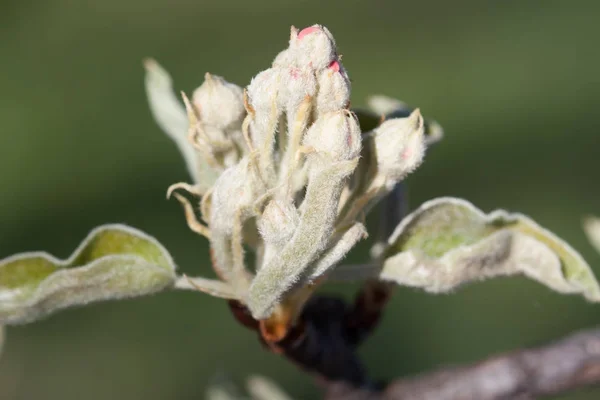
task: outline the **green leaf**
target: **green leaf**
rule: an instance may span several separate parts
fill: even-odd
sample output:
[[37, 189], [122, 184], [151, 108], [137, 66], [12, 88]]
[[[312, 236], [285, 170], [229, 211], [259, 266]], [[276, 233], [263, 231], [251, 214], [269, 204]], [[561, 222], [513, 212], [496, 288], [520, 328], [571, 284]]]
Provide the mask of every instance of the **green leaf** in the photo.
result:
[[589, 240], [596, 250], [600, 253], [600, 218], [596, 217], [589, 217], [584, 220], [584, 230]]
[[447, 292], [465, 283], [495, 276], [523, 274], [561, 293], [580, 293], [592, 302], [600, 301], [600, 288], [589, 266], [577, 252], [565, 242], [524, 215], [498, 210], [486, 215], [467, 201], [454, 198], [438, 198], [425, 203], [402, 221], [389, 240], [380, 277], [404, 285], [421, 287], [430, 292]]
[[175, 281], [175, 266], [170, 255], [157, 240], [134, 228], [117, 224], [111, 224], [95, 228], [67, 260], [60, 260], [47, 253], [41, 252], [32, 252], [15, 255], [0, 261], [0, 324], [15, 324], [31, 322], [64, 308], [104, 300], [125, 298], [150, 294], [172, 286]]

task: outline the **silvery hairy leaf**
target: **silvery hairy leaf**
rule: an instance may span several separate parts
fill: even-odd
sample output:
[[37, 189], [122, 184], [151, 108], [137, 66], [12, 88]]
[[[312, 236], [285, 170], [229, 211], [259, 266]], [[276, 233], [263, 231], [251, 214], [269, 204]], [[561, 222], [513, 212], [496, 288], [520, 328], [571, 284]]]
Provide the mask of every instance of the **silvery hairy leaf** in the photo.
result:
[[68, 307], [86, 304], [102, 300], [118, 299], [146, 295], [171, 287], [175, 281], [175, 265], [170, 255], [157, 240], [136, 229], [123, 225], [111, 224], [101, 226], [93, 230], [69, 258], [62, 260], [44, 252], [30, 252], [15, 255], [0, 261], [0, 324], [15, 324], [31, 322]]
[[524, 215], [498, 210], [486, 215], [467, 201], [454, 198], [438, 198], [425, 203], [402, 221], [389, 239], [380, 275], [381, 279], [395, 282], [401, 285], [419, 287], [434, 293], [448, 292], [466, 283], [492, 277], [523, 274], [560, 293], [577, 293], [594, 302], [600, 301], [600, 288], [589, 266], [577, 252], [565, 242]]

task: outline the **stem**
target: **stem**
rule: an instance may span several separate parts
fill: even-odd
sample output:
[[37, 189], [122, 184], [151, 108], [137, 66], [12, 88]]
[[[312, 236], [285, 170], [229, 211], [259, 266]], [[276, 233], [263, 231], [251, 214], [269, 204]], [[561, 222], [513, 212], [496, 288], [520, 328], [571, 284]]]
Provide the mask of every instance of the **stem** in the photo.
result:
[[494, 356], [488, 359], [471, 365], [447, 368], [412, 378], [401, 378], [392, 382], [381, 392], [377, 393], [353, 388], [349, 385], [337, 383], [329, 386], [326, 400], [356, 399], [389, 400], [527, 400], [560, 394], [600, 383], [600, 328], [575, 333], [557, 342], [536, 348], [521, 350]]

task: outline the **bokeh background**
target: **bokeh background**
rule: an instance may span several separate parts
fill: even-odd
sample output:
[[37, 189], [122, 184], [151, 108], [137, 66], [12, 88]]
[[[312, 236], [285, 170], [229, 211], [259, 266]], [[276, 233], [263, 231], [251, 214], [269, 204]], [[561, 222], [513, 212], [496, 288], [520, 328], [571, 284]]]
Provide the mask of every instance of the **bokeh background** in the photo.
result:
[[[144, 95], [142, 59], [152, 55], [172, 73], [177, 88], [191, 92], [209, 70], [243, 86], [270, 63], [275, 54], [286, 46], [290, 27], [324, 23], [334, 33], [353, 82], [353, 104], [360, 105], [369, 94], [381, 93], [398, 97], [442, 123], [446, 131], [445, 140], [428, 154], [425, 164], [408, 179], [412, 208], [432, 197], [447, 195], [465, 197], [487, 212], [498, 207], [525, 212], [572, 243], [600, 274], [600, 258], [587, 242], [581, 228], [582, 215], [600, 212], [600, 52], [599, 1], [422, 1], [154, 0], [52, 1], [4, 0], [0, 7], [0, 258], [21, 251], [44, 249], [65, 258], [93, 226], [108, 222], [124, 222], [153, 234], [169, 248], [184, 273], [210, 275], [206, 241], [187, 230], [178, 202], [165, 200], [165, 190], [172, 182], [189, 180], [176, 148], [152, 121]], [[226, 374], [238, 383], [253, 373], [271, 377], [297, 399], [317, 398], [319, 391], [308, 376], [278, 356], [265, 352], [252, 334], [234, 322], [223, 302], [198, 293], [177, 292], [124, 302], [106, 303], [65, 311], [36, 324], [9, 328], [4, 356], [0, 359], [0, 400], [203, 399], [205, 387]], [[361, 351], [374, 377], [387, 378], [421, 372], [440, 365], [473, 361], [494, 353], [545, 342], [579, 329], [600, 323], [600, 309], [577, 297], [561, 296], [523, 278], [510, 278], [469, 286], [452, 295], [434, 296], [410, 289], [399, 289], [379, 329]], [[600, 389], [559, 397], [565, 399], [598, 399]], [[351, 255], [355, 262], [365, 258], [365, 246]], [[355, 288], [334, 288], [349, 296]]]

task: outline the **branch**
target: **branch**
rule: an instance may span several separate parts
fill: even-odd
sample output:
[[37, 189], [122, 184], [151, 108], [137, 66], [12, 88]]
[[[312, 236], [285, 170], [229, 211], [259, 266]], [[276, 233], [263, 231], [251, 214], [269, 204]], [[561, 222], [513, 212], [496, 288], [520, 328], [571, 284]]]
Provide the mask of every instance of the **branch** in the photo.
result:
[[526, 349], [496, 356], [473, 365], [448, 368], [416, 377], [399, 379], [390, 383], [382, 392], [375, 393], [353, 388], [346, 383], [337, 383], [329, 385], [325, 400], [339, 400], [343, 399], [358, 400], [517, 400], [529, 400], [561, 393], [600, 383], [600, 327], [574, 334], [554, 343], [534, 349]]

